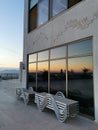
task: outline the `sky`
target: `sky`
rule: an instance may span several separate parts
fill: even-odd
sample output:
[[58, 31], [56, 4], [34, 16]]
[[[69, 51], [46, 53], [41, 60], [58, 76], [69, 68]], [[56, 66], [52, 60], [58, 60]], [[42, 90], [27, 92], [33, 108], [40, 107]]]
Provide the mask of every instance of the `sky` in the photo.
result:
[[24, 0], [0, 0], [0, 69], [10, 68], [14, 69], [18, 69], [19, 67], [19, 62], [22, 61], [23, 57], [23, 24], [24, 8]]

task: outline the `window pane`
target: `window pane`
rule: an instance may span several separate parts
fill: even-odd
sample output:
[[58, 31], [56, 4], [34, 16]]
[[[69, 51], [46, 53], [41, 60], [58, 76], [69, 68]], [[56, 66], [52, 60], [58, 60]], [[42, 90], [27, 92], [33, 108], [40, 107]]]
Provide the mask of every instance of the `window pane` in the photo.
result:
[[40, 92], [48, 92], [48, 62], [41, 62], [39, 63], [38, 64], [38, 77], [37, 78], [38, 82], [37, 91]]
[[47, 60], [48, 60], [49, 55], [49, 51], [42, 51], [44, 52], [39, 52], [38, 55], [38, 61]]
[[84, 67], [85, 68], [89, 69], [89, 71], [92, 71], [92, 57], [90, 56], [86, 57], [78, 58], [72, 58], [68, 60], [68, 69], [69, 71], [78, 72], [83, 72]]
[[65, 60], [54, 60], [56, 61], [51, 61], [50, 64], [50, 85], [51, 87], [50, 92], [54, 94], [58, 91], [62, 91], [65, 95], [66, 87], [65, 88], [66, 84], [66, 67]]
[[40, 0], [39, 4], [38, 5], [38, 25], [40, 25], [46, 22], [47, 20], [48, 22], [48, 0]]
[[74, 44], [68, 45], [68, 56], [72, 56], [79, 55], [84, 54], [82, 55], [92, 53], [92, 41], [90, 38], [89, 40], [85, 40], [80, 42], [78, 42]]
[[61, 12], [62, 11], [66, 9], [67, 9], [67, 1], [69, 0], [52, 0], [52, 5], [53, 9], [52, 12], [52, 16], [54, 16]]
[[29, 31], [31, 31], [37, 27], [37, 5], [29, 11]]
[[29, 56], [29, 63], [32, 62], [38, 61], [37, 60], [37, 54], [32, 54], [30, 55]]
[[38, 0], [30, 0], [30, 9], [35, 6], [38, 2]]
[[78, 101], [79, 101], [80, 112], [94, 117], [94, 107], [93, 96], [94, 98], [93, 93], [93, 73], [92, 60], [92, 56], [87, 56], [89, 57], [73, 58], [68, 60], [68, 84], [69, 98], [74, 99]]
[[35, 91], [36, 89], [36, 63], [31, 63], [33, 64], [29, 64], [28, 67], [28, 87], [33, 87]]
[[50, 59], [61, 58], [66, 56], [66, 47], [64, 46], [60, 47], [54, 49], [51, 49], [50, 55]]

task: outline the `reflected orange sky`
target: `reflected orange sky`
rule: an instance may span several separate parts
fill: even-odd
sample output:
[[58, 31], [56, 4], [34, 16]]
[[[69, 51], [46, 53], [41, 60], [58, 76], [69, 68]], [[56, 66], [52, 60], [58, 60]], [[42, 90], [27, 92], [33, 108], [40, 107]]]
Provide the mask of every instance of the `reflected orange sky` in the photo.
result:
[[54, 61], [51, 61], [50, 64], [50, 68], [51, 72], [60, 72], [62, 68], [63, 71], [67, 70], [66, 69], [66, 64], [65, 60], [58, 60]]
[[48, 71], [48, 62], [41, 62], [39, 63], [38, 64], [38, 71]]
[[36, 63], [32, 63], [34, 64], [29, 64], [28, 69], [29, 72], [36, 72]]
[[[75, 72], [82, 72], [84, 68], [86, 68], [90, 70], [88, 71], [92, 71], [92, 65], [93, 67], [92, 62], [92, 56], [88, 56], [90, 57], [75, 58], [69, 59], [68, 62], [68, 69], [69, 71], [73, 70]], [[63, 72], [66, 70], [66, 64], [65, 60], [57, 60], [55, 61], [51, 61], [50, 64], [50, 71], [53, 72], [60, 72], [62, 68]], [[43, 71], [48, 70], [48, 62], [42, 62], [38, 63], [38, 71]], [[36, 72], [36, 63], [31, 63], [33, 64], [29, 64], [29, 72]]]
[[90, 55], [89, 57], [75, 58], [69, 59], [68, 62], [68, 70], [71, 71], [72, 70], [76, 72], [82, 72], [84, 68], [86, 68], [90, 70], [88, 71], [92, 71], [92, 65], [93, 67], [92, 62], [92, 58]]

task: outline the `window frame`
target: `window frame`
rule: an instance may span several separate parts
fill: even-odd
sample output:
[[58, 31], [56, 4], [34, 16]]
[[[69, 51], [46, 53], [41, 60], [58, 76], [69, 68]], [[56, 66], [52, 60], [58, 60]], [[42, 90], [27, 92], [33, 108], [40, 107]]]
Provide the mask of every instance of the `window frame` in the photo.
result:
[[[65, 93], [64, 91], [65, 96], [71, 98], [70, 95], [71, 93], [69, 91], [70, 86], [69, 81], [69, 72], [72, 72], [70, 71], [69, 70], [69, 62], [71, 63], [70, 61], [74, 59], [77, 60], [83, 58], [81, 59], [85, 59], [89, 57], [91, 57], [92, 58], [90, 63], [93, 65], [91, 65], [92, 67], [92, 72], [91, 70], [92, 74], [92, 81], [93, 79], [94, 81], [93, 76], [93, 69], [94, 71], [93, 64], [93, 37], [90, 37], [86, 38], [72, 42], [73, 43], [63, 44], [63, 45], [50, 48], [49, 48], [45, 50], [40, 51], [32, 53], [32, 54], [29, 54], [27, 56], [27, 85], [29, 89], [28, 74], [29, 76], [28, 68], [29, 64], [36, 63], [36, 77], [35, 75], [36, 79], [35, 84], [36, 84], [35, 88], [37, 92], [38, 86], [38, 63], [47, 62], [49, 63], [47, 63], [48, 67], [48, 93], [53, 93], [53, 91], [51, 91], [51, 86], [52, 88], [51, 83], [51, 78], [50, 80], [51, 76], [50, 78], [51, 74], [51, 64], [49, 64], [53, 61], [63, 60], [64, 58], [65, 62], [65, 66], [66, 70], [65, 76], [66, 75], [64, 82], [65, 80], [65, 85], [64, 89]], [[77, 43], [77, 42], [86, 41], [88, 40], [91, 40], [92, 46], [91, 53], [89, 53], [78, 55], [68, 57], [68, 47], [69, 45], [73, 45]], [[67, 50], [66, 48], [66, 55], [65, 59], [64, 57], [59, 58], [51, 59], [50, 58], [50, 53], [51, 49], [60, 47], [62, 46], [66, 46]], [[40, 61], [38, 61], [38, 53], [41, 52], [45, 52], [43, 51], [48, 51], [49, 53], [48, 52], [48, 57], [49, 59]], [[35, 62], [29, 62], [29, 55], [32, 55], [33, 54], [37, 54], [37, 61]], [[90, 113], [86, 113], [84, 113], [90, 116], [94, 118], [94, 114], [91, 113], [92, 112], [94, 113], [94, 111], [90, 111]], [[92, 98], [93, 97], [91, 101], [92, 101], [93, 104], [94, 99], [93, 95], [94, 97], [94, 95], [92, 91], [93, 96], [92, 94]], [[93, 81], [92, 82], [92, 90], [94, 90], [94, 88]], [[94, 108], [94, 104], [93, 106], [90, 106]], [[63, 91], [63, 89], [60, 90]], [[85, 110], [85, 105], [84, 108]], [[91, 115], [88, 114], [93, 114]], [[30, 85], [32, 85], [31, 83]], [[39, 89], [38, 91], [40, 91]]]
[[[68, 97], [68, 59], [74, 58], [78, 58], [90, 56], [93, 56], [93, 50], [92, 48], [92, 53], [78, 55], [72, 56], [69, 57], [68, 54], [68, 47], [69, 45], [73, 45], [77, 43], [78, 42], [80, 42], [88, 40], [92, 40], [92, 45], [93, 43], [93, 38], [91, 37], [89, 37], [84, 39], [78, 40], [72, 43], [64, 44], [60, 46], [55, 47], [40, 51], [30, 54], [28, 54], [28, 57], [30, 56], [29, 55], [36, 54], [37, 54], [37, 61], [33, 62], [29, 62], [29, 58], [27, 59], [27, 64], [34, 63], [36, 62], [37, 64], [37, 70], [38, 68], [38, 62], [43, 62], [48, 61], [49, 66], [48, 64], [49, 69], [48, 67], [49, 72], [48, 70], [49, 73], [48, 74], [48, 93], [50, 93], [50, 62], [52, 61], [65, 59], [66, 61], [66, 76], [65, 81], [66, 79], [66, 85], [65, 89], [66, 93], [66, 97]], [[57, 58], [55, 58], [51, 59], [50, 55], [52, 54], [50, 53], [52, 49], [55, 49], [63, 46], [67, 49], [65, 49], [66, 52], [65, 57]], [[42, 60], [38, 61], [38, 53], [43, 52], [45, 51], [48, 51], [48, 59], [44, 60]], [[28, 74], [28, 68], [27, 70], [27, 76]], [[37, 73], [36, 75], [36, 81], [37, 79]], [[36, 87], [37, 89], [37, 86]]]
[[30, 10], [34, 7], [30, 8], [30, 0], [29, 0], [28, 4], [29, 4], [28, 8], [29, 6], [28, 13], [29, 11], [28, 16], [28, 33], [29, 33], [34, 30], [41, 26], [42, 26], [53, 18], [57, 16], [61, 13], [75, 5], [85, 0], [77, 0], [77, 2], [71, 6], [69, 6], [69, 0], [67, 0], [67, 8], [66, 8], [55, 15], [53, 17], [52, 11], [53, 13], [52, 9], [53, 11], [52, 0], [48, 0], [48, 16], [46, 17], [48, 17], [47, 21], [43, 22], [42, 24], [38, 25], [38, 6], [40, 2], [40, 0], [38, 0], [37, 5], [36, 3], [37, 7], [37, 18], [36, 27], [32, 29], [29, 28], [31, 28], [30, 25]]

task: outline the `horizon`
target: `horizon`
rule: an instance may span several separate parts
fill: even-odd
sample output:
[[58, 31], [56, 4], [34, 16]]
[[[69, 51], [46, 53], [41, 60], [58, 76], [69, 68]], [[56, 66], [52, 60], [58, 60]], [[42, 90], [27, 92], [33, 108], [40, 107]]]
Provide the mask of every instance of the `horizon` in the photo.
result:
[[4, 67], [6, 68], [0, 68], [0, 71], [7, 70], [19, 70], [19, 68], [10, 68]]

